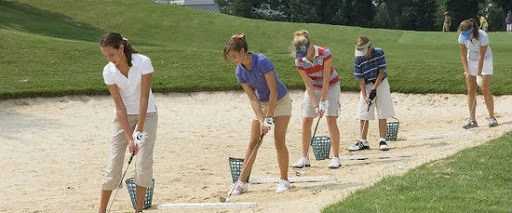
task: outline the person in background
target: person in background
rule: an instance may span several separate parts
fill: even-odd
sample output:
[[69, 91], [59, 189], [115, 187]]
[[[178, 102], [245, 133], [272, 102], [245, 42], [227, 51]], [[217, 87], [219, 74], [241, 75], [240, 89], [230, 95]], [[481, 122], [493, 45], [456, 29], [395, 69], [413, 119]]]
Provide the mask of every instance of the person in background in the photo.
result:
[[309, 167], [310, 163], [308, 157], [309, 148], [311, 140], [311, 129], [314, 118], [316, 117], [320, 118], [326, 115], [327, 124], [331, 141], [331, 148], [332, 158], [327, 168], [336, 169], [342, 165], [339, 157], [340, 135], [337, 120], [339, 116], [340, 106], [340, 80], [338, 75], [332, 64], [332, 55], [329, 49], [315, 45], [310, 38], [309, 32], [305, 30], [296, 31], [292, 42], [293, 54], [295, 58], [295, 66], [304, 83], [306, 89], [304, 95], [304, 99], [302, 107], [302, 157], [292, 166], [295, 168]]
[[508, 13], [505, 19], [506, 27], [506, 29], [508, 33], [512, 33], [512, 11], [508, 11]]
[[288, 176], [289, 156], [286, 144], [286, 135], [292, 109], [291, 99], [288, 94], [288, 90], [284, 84], [279, 80], [271, 60], [264, 55], [250, 52], [245, 35], [242, 33], [231, 36], [226, 42], [224, 49], [224, 59], [232, 62], [237, 65], [235, 71], [237, 80], [248, 97], [255, 116], [251, 124], [251, 135], [250, 142], [245, 154], [243, 167], [245, 167], [241, 173], [238, 181], [234, 183], [227, 195], [238, 195], [248, 191], [248, 186], [247, 179], [255, 160], [263, 135], [267, 134], [274, 124], [274, 144], [276, 149], [278, 165], [280, 172], [280, 180], [276, 189], [276, 193], [283, 193], [291, 188]]
[[151, 186], [153, 182], [153, 151], [155, 143], [158, 119], [156, 103], [151, 87], [153, 68], [150, 58], [135, 51], [127, 40], [122, 37], [119, 33], [111, 32], [103, 35], [100, 42], [101, 51], [105, 57], [110, 62], [103, 68], [103, 77], [106, 84], [115, 104], [115, 110], [116, 116], [114, 120], [113, 136], [111, 144], [110, 157], [110, 162], [103, 180], [99, 209], [99, 213], [105, 213], [112, 191], [117, 188], [122, 180], [122, 170], [127, 148], [131, 155], [138, 155], [135, 159], [136, 208], [136, 212], [142, 212], [147, 188]]
[[442, 32], [448, 32], [450, 31], [450, 27], [452, 22], [451, 17], [450, 17], [448, 12], [444, 12], [444, 20], [443, 25]]
[[485, 31], [486, 33], [488, 30], [488, 28], [489, 24], [486, 18], [482, 15], [479, 18], [480, 26], [479, 26], [481, 30]]
[[359, 108], [359, 115], [361, 139], [354, 145], [347, 149], [351, 151], [356, 151], [370, 148], [367, 139], [369, 125], [369, 121], [374, 119], [374, 112], [376, 107], [379, 124], [379, 149], [383, 151], [389, 150], [386, 139], [387, 118], [395, 116], [391, 95], [390, 86], [387, 77], [385, 56], [384, 52], [381, 48], [373, 47], [370, 39], [366, 36], [360, 36], [356, 38], [354, 68], [354, 78], [358, 80], [360, 89]]
[[479, 86], [481, 90], [489, 113], [488, 122], [489, 127], [499, 126], [494, 114], [494, 103], [492, 94], [490, 88], [491, 78], [493, 74], [493, 58], [492, 51], [489, 45], [489, 39], [487, 33], [479, 28], [476, 22], [472, 19], [468, 19], [461, 22], [458, 28], [459, 32], [458, 42], [460, 47], [461, 60], [463, 67], [467, 89], [467, 100], [470, 116], [463, 128], [466, 129], [473, 128], [478, 126], [475, 116], [476, 112], [476, 93]]

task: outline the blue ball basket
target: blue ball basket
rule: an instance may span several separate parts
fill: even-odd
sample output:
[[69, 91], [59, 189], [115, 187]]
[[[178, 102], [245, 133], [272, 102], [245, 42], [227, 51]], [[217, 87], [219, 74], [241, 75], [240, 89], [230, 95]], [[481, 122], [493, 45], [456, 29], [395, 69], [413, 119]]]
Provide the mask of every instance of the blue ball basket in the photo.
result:
[[[238, 179], [240, 175], [243, 165], [244, 159], [239, 158], [229, 157], [229, 163], [232, 179], [233, 183], [235, 183]], [[250, 172], [249, 173], [247, 178], [247, 182], [249, 182]]]
[[[135, 210], [136, 208], [136, 185], [134, 179], [135, 178], [130, 178], [125, 181], [125, 183], [126, 183], [130, 198], [131, 198], [132, 205]], [[152, 185], [149, 187], [147, 187], [146, 194], [144, 202], [143, 209], [147, 209], [151, 207], [152, 203], [152, 199], [155, 182], [154, 178], [152, 181]]]
[[387, 122], [386, 139], [386, 140], [391, 141], [395, 141], [397, 140], [397, 136], [399, 127], [399, 120], [394, 117], [391, 118], [395, 120], [393, 121]]
[[312, 145], [313, 151], [315, 155], [316, 160], [324, 160], [329, 158], [331, 145], [330, 142], [330, 138], [327, 136], [316, 136], [313, 138]]

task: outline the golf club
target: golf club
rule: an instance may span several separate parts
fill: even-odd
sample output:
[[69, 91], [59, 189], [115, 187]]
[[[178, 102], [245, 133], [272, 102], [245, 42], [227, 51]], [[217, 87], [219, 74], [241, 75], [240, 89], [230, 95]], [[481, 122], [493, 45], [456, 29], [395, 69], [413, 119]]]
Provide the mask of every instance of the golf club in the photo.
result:
[[134, 156], [134, 153], [132, 153], [128, 162], [128, 165], [122, 176], [121, 180], [117, 188], [113, 198], [112, 202], [109, 207], [107, 212], [111, 213], [111, 209], [113, 205], [113, 204], [115, 201], [119, 188], [121, 188], [124, 178], [129, 168], [131, 163]]
[[249, 162], [252, 158], [254, 154], [259, 147], [261, 143], [264, 136], [264, 134], [261, 134], [259, 139], [254, 148], [249, 156], [250, 157], [246, 160], [248, 161], [244, 163], [242, 169], [238, 178], [233, 187], [231, 187], [230, 191], [227, 198], [224, 197], [220, 197], [219, 199], [221, 203], [228, 203], [230, 202], [230, 198], [237, 183], [240, 181], [241, 177], [245, 170]]

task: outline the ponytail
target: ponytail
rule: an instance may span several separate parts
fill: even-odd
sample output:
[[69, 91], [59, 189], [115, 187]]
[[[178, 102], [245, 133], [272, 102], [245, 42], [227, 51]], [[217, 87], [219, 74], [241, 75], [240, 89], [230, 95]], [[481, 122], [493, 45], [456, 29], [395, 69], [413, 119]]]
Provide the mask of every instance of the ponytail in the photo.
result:
[[137, 51], [133, 49], [131, 45], [128, 41], [127, 39], [122, 37], [121, 34], [114, 32], [110, 32], [103, 35], [100, 41], [100, 46], [103, 47], [110, 47], [115, 49], [119, 49], [121, 44], [123, 44], [124, 48], [124, 50], [123, 51], [127, 59], [127, 63], [131, 68], [132, 66], [132, 54], [134, 53], [138, 53]]

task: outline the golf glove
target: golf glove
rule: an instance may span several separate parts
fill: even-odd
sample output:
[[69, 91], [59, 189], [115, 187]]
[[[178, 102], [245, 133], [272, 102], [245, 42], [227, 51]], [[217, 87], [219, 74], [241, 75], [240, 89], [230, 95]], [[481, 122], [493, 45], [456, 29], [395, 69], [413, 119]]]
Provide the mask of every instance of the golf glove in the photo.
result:
[[477, 75], [476, 78], [476, 82], [479, 87], [481, 87], [483, 82], [483, 77], [479, 75]]
[[373, 101], [374, 98], [376, 97], [377, 93], [376, 89], [372, 89], [369, 94], [369, 98], [370, 102]]
[[328, 102], [327, 100], [325, 101], [321, 101], [319, 104], [319, 111], [326, 112], [328, 109]]
[[132, 135], [133, 140], [136, 145], [140, 145], [144, 143], [145, 142], [145, 138], [147, 135], [147, 133], [138, 131], [134, 131]]
[[272, 125], [273, 125], [274, 121], [273, 123], [273, 118], [271, 117], [266, 117], [264, 121], [264, 126], [270, 130]]

